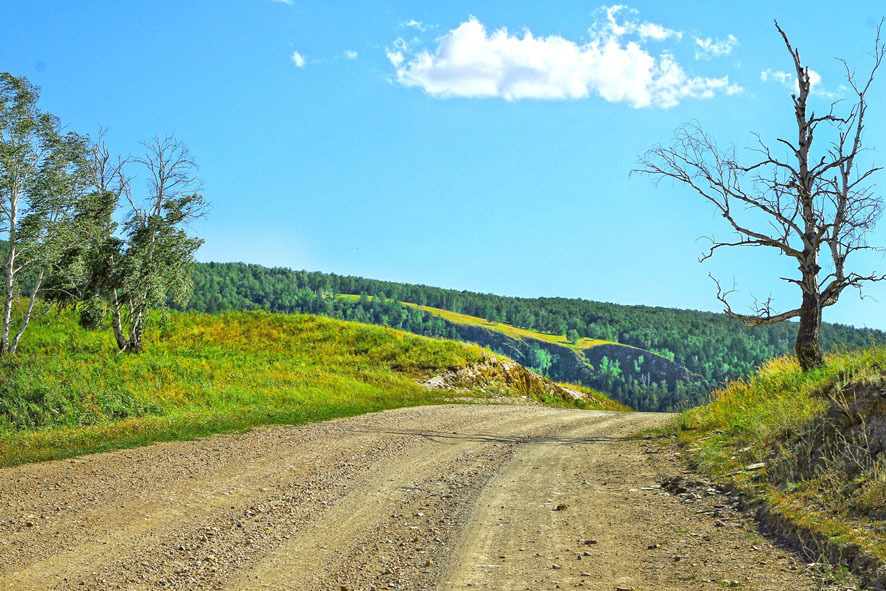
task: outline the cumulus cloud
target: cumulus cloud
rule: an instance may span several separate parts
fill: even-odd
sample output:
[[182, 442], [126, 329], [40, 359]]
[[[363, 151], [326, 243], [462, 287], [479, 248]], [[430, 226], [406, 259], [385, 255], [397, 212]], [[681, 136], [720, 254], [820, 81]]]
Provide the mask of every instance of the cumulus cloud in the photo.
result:
[[[787, 88], [795, 93], [799, 93], [799, 85], [796, 77], [794, 73], [766, 69], [761, 72], [761, 81], [766, 82], [773, 81]], [[828, 91], [822, 84], [822, 78], [819, 73], [809, 68], [810, 94], [827, 98], [838, 98], [845, 89], [842, 85], [838, 87], [838, 92]]]
[[344, 55], [347, 59], [352, 60], [357, 58], [358, 56], [358, 52], [353, 50], [344, 50]]
[[291, 59], [294, 65], [298, 68], [304, 68], [306, 64], [305, 57], [300, 53], [298, 51], [294, 51], [291, 56]]
[[696, 59], [709, 60], [714, 57], [720, 57], [728, 55], [732, 53], [739, 43], [737, 38], [733, 35], [729, 34], [726, 39], [722, 39], [709, 37], [703, 39], [695, 36], [695, 41], [696, 45], [695, 54]]
[[[713, 78], [688, 75], [672, 54], [666, 51], [654, 56], [643, 45], [644, 39], [661, 40], [678, 33], [650, 23], [639, 23], [633, 18], [620, 21], [617, 17], [623, 10], [630, 18], [636, 13], [620, 6], [605, 8], [605, 18], [590, 29], [590, 42], [582, 44], [557, 36], [537, 37], [527, 30], [520, 34], [512, 34], [505, 28], [490, 32], [473, 16], [439, 39], [434, 50], [414, 51], [404, 40], [398, 39], [386, 52], [396, 71], [396, 81], [401, 85], [420, 88], [433, 97], [498, 97], [510, 101], [521, 99], [580, 99], [598, 95], [609, 102], [624, 102], [635, 108], [653, 107], [669, 108], [688, 98], [712, 98], [716, 93], [735, 94], [743, 90], [729, 81], [728, 76]], [[626, 35], [635, 35], [639, 40], [626, 40]]]

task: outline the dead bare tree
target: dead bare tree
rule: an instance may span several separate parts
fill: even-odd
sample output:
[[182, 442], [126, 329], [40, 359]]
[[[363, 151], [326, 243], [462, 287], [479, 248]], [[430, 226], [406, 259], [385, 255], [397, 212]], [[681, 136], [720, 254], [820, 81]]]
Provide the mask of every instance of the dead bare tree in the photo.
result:
[[[881, 167], [862, 164], [858, 156], [865, 150], [863, 138], [869, 90], [886, 53], [886, 46], [881, 38], [882, 20], [877, 29], [871, 71], [861, 80], [843, 59], [849, 91], [854, 96], [850, 107], [837, 114], [841, 101], [834, 102], [825, 114], [819, 115], [807, 108], [812, 86], [809, 70], [776, 21], [775, 25], [794, 62], [797, 90], [792, 96], [797, 140], [777, 138], [781, 156], [758, 135], [751, 163], [741, 164], [735, 148], [722, 152], [711, 137], [696, 124], [687, 124], [677, 130], [672, 146], [656, 146], [641, 156], [639, 172], [653, 176], [658, 181], [666, 177], [687, 185], [716, 207], [736, 235], [732, 241], [719, 241], [711, 237], [711, 247], [700, 259], [705, 260], [720, 248], [733, 246], [770, 247], [797, 261], [800, 277], [780, 277], [799, 287], [803, 296], [799, 307], [783, 312], [773, 311], [771, 298], [762, 303], [756, 301], [749, 315], [734, 312], [727, 298], [734, 290], [723, 290], [716, 278], [717, 296], [725, 308], [725, 312], [751, 326], [776, 323], [794, 318], [800, 319], [795, 352], [804, 371], [821, 365], [820, 331], [823, 308], [835, 304], [844, 289], [886, 279], [886, 274], [875, 272], [864, 274], [847, 271], [846, 260], [854, 252], [875, 248], [867, 244], [866, 236], [879, 219], [883, 202], [869, 181]], [[829, 142], [823, 149], [813, 150], [816, 134], [829, 133]]]

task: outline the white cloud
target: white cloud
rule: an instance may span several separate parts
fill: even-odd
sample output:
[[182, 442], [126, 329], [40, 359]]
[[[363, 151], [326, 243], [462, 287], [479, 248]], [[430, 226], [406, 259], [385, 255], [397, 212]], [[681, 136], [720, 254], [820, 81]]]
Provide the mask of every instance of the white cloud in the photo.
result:
[[358, 52], [353, 50], [344, 50], [344, 55], [347, 59], [352, 60], [357, 58], [358, 56]]
[[[595, 28], [598, 33], [607, 34], [618, 37], [634, 33], [644, 40], [649, 39], [657, 41], [662, 41], [672, 37], [680, 40], [684, 33], [670, 29], [658, 24], [647, 22], [639, 22], [636, 18], [639, 12], [624, 5], [615, 5], [604, 7], [597, 11], [597, 15], [606, 15], [604, 24], [595, 23]], [[622, 22], [618, 22], [620, 15], [624, 17]]]
[[682, 38], [683, 33], [681, 32], [669, 29], [657, 24], [647, 22], [640, 24], [637, 28], [637, 32], [641, 37], [661, 41], [665, 40], [671, 37]]
[[405, 58], [402, 52], [394, 50], [387, 50], [386, 54], [389, 60], [394, 66], [399, 68], [402, 64], [404, 62]]
[[392, 47], [386, 50], [386, 54], [389, 60], [394, 66], [399, 68], [405, 60], [405, 56], [410, 51], [408, 45], [404, 39], [399, 38], [393, 42]]
[[[770, 69], [766, 69], [761, 72], [761, 81], [765, 82], [772, 81], [777, 83], [787, 88], [795, 93], [799, 93], [799, 86], [795, 74], [782, 71], [774, 71]], [[845, 89], [842, 85], [838, 87], [837, 92], [827, 90], [822, 84], [822, 78], [819, 73], [809, 68], [810, 94], [827, 98], [838, 98]]]
[[[414, 51], [400, 38], [386, 52], [396, 71], [396, 81], [404, 86], [420, 88], [433, 97], [499, 97], [509, 101], [521, 99], [581, 99], [595, 94], [610, 102], [624, 102], [635, 108], [649, 107], [670, 108], [687, 98], [712, 98], [716, 93], [736, 94], [743, 89], [730, 83], [728, 77], [710, 78], [688, 75], [668, 51], [654, 57], [638, 41], [627, 41], [621, 38], [631, 33], [645, 39], [636, 20], [620, 21], [615, 17], [624, 7], [605, 8], [606, 22], [590, 29], [591, 41], [582, 45], [559, 36], [535, 37], [527, 29], [522, 35], [512, 34], [503, 28], [488, 34], [484, 26], [473, 16], [439, 39], [434, 50]], [[666, 38], [663, 27], [659, 30], [648, 24], [645, 36], [653, 39]]]
[[722, 39], [709, 37], [703, 39], [695, 36], [696, 49], [695, 54], [696, 59], [710, 60], [713, 57], [721, 57], [732, 53], [739, 43], [737, 38], [733, 35], [729, 34], [726, 39]]
[[400, 27], [407, 28], [412, 27], [410, 28], [415, 28], [422, 32], [427, 31], [429, 27], [425, 25], [420, 21], [413, 19], [408, 20], [410, 21], [400, 21]]
[[285, 3], [283, 4], [291, 5], [293, 4], [293, 0], [272, 0], [272, 1], [280, 3]]
[[306, 64], [305, 58], [302, 54], [297, 51], [294, 51], [291, 56], [291, 59], [294, 65], [299, 68], [304, 68]]
[[766, 82], [771, 80], [780, 83], [788, 88], [797, 91], [797, 84], [794, 75], [790, 73], [781, 71], [774, 71], [770, 69], [767, 69], [761, 72], [761, 81]]

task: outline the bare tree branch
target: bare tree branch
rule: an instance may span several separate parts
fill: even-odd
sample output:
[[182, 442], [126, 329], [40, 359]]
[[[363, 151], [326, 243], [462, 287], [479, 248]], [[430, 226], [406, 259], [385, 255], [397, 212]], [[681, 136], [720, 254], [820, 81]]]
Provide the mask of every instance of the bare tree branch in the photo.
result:
[[[717, 299], [723, 304], [725, 313], [749, 325], [771, 324], [793, 318], [801, 319], [796, 350], [804, 369], [821, 363], [819, 340], [822, 308], [835, 304], [844, 289], [886, 279], [886, 274], [847, 272], [846, 263], [852, 253], [873, 248], [864, 241], [882, 215], [883, 201], [870, 182], [883, 166], [861, 166], [859, 156], [865, 150], [864, 137], [869, 91], [886, 54], [886, 45], [882, 38], [883, 19], [877, 28], [870, 70], [863, 79], [842, 60], [847, 83], [856, 97], [843, 113], [836, 112], [844, 101], [833, 101], [824, 114], [817, 115], [808, 105], [813, 86], [810, 71], [778, 22], [774, 24], [791, 58], [797, 87], [791, 95], [797, 139], [776, 138], [773, 143], [784, 153], [777, 153], [756, 133], [756, 145], [748, 149], [755, 159], [742, 165], [735, 148], [723, 152], [696, 122], [678, 127], [671, 146], [655, 146], [640, 157], [638, 172], [652, 176], [656, 182], [667, 178], [687, 186], [715, 207], [731, 228], [735, 238], [727, 240], [708, 239], [712, 244], [698, 259], [705, 262], [720, 248], [740, 246], [773, 248], [797, 262], [798, 276], [780, 278], [801, 288], [802, 306], [786, 312], [773, 312], [771, 298], [761, 302], [755, 301], [750, 314], [735, 313], [728, 300], [735, 288], [724, 291], [716, 279]], [[820, 150], [815, 139], [824, 133], [831, 143]]]

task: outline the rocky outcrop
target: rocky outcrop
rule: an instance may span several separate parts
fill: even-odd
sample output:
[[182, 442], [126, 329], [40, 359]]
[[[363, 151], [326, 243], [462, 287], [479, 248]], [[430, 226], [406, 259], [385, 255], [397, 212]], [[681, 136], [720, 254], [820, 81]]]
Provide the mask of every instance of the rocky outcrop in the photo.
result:
[[525, 396], [538, 399], [557, 398], [570, 403], [582, 400], [589, 405], [598, 406], [610, 406], [609, 401], [596, 397], [591, 394], [560, 385], [538, 374], [507, 358], [493, 355], [489, 355], [479, 362], [446, 370], [420, 383], [430, 389], [479, 392], [490, 394], [515, 395]]
[[[618, 362], [624, 375], [645, 383], [666, 383], [668, 389], [674, 391], [680, 381], [709, 388], [701, 377], [691, 373], [683, 366], [659, 355], [637, 348], [619, 344], [606, 344], [585, 349], [582, 356], [571, 349], [552, 343], [530, 338], [516, 339], [499, 332], [480, 326], [450, 323], [462, 340], [475, 343], [507, 356], [524, 365], [531, 365], [531, 350], [535, 348], [543, 349], [552, 355], [552, 363], [547, 373], [554, 381], [576, 383], [606, 392], [606, 387], [598, 371], [605, 356], [610, 363]], [[635, 369], [636, 365], [642, 367], [638, 373]]]
[[840, 390], [832, 397], [833, 401], [827, 417], [825, 435], [824, 439], [838, 445], [848, 445], [860, 450], [871, 456], [886, 453], [886, 375], [871, 380], [851, 383]]

